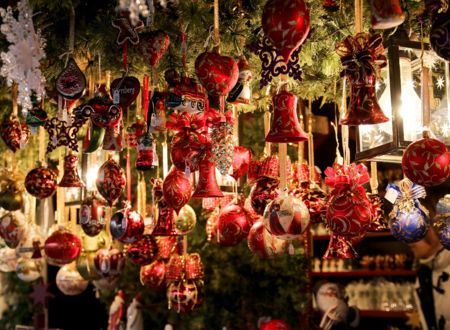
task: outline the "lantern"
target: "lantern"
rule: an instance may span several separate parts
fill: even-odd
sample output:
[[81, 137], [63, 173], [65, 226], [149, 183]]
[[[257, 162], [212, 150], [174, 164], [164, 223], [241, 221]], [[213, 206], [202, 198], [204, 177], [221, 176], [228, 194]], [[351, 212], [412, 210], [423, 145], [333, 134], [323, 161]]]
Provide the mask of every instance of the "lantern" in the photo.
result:
[[[421, 43], [417, 41], [410, 41], [405, 31], [400, 30], [386, 41], [385, 46], [388, 65], [380, 71], [382, 79], [377, 80], [376, 90], [378, 102], [384, 113], [390, 120], [385, 123], [374, 125], [358, 125], [356, 160], [365, 160], [369, 159], [376, 161], [400, 163], [404, 149], [412, 142], [421, 138], [427, 119], [428, 111], [422, 111], [421, 88], [421, 76], [422, 72], [421, 59]], [[424, 44], [424, 66], [430, 68], [428, 77], [429, 83], [430, 107], [429, 119], [431, 132], [446, 145], [450, 145], [450, 115], [449, 108], [450, 96], [449, 68], [446, 62], [433, 53], [429, 45]]]

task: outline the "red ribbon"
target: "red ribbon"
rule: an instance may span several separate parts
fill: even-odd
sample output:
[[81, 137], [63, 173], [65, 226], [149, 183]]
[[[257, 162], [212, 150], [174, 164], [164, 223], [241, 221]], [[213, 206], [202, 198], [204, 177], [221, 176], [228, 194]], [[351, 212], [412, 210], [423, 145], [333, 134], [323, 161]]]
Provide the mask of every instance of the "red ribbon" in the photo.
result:
[[145, 122], [149, 123], [148, 122], [148, 117], [149, 97], [149, 85], [150, 79], [148, 75], [144, 75], [143, 82], [143, 102], [144, 118]]
[[325, 184], [334, 188], [339, 191], [346, 189], [353, 190], [362, 185], [370, 181], [370, 177], [367, 168], [362, 164], [357, 164], [353, 163], [347, 166], [336, 164], [332, 167], [328, 167], [325, 171], [326, 178], [325, 179]]
[[127, 198], [130, 203], [132, 199], [131, 174], [131, 165], [130, 154], [129, 149], [127, 149], [126, 160], [126, 170], [127, 188]]
[[207, 124], [209, 126], [217, 125], [223, 123], [227, 123], [231, 125], [233, 125], [235, 122], [232, 111], [228, 111], [224, 113], [223, 113], [212, 108], [211, 108], [206, 112], [205, 112]]
[[123, 62], [124, 70], [127, 71], [128, 71], [128, 43], [129, 42], [125, 41], [122, 46], [123, 52]]

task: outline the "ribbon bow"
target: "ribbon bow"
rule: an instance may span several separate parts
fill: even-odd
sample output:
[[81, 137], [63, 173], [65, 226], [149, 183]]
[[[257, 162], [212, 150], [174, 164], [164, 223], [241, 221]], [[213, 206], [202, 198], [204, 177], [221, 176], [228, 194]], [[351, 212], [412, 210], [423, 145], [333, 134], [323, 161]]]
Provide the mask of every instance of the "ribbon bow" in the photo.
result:
[[326, 178], [325, 179], [325, 184], [334, 188], [338, 190], [347, 189], [353, 189], [366, 183], [370, 181], [370, 177], [368, 173], [367, 167], [362, 164], [357, 164], [353, 163], [349, 165], [344, 165], [336, 164], [332, 167], [328, 167], [325, 171]]
[[337, 53], [341, 58], [343, 69], [340, 76], [347, 76], [355, 80], [364, 80], [366, 76], [372, 75], [376, 73], [377, 69], [384, 67], [387, 63], [386, 57], [384, 54], [384, 47], [382, 43], [382, 38], [380, 34], [370, 34], [362, 32], [352, 36], [348, 36], [343, 40], [337, 43], [336, 48]]
[[399, 185], [389, 183], [386, 190], [392, 189], [396, 190], [398, 194], [396, 199], [394, 202], [394, 208], [389, 216], [394, 218], [398, 210], [406, 213], [410, 213], [414, 208], [417, 208], [423, 212], [428, 217], [428, 210], [423, 206], [421, 204], [418, 199], [426, 197], [426, 191], [424, 187], [415, 183], [406, 178], [400, 181]]
[[172, 113], [169, 117], [165, 127], [180, 132], [187, 133], [196, 131], [200, 131], [204, 130], [205, 126], [205, 116], [202, 114], [189, 114], [185, 112], [178, 113], [180, 114]]
[[226, 123], [230, 125], [234, 124], [235, 120], [233, 117], [232, 111], [227, 111], [223, 113], [219, 111], [212, 108], [211, 108], [206, 112], [207, 120], [207, 125], [210, 126], [217, 126], [217, 125]]

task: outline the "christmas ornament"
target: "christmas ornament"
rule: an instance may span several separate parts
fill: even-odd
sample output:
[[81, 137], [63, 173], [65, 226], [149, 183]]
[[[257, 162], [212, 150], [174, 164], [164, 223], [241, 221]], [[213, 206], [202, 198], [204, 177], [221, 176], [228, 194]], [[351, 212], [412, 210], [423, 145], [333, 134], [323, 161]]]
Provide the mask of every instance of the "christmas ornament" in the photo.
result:
[[292, 330], [292, 329], [288, 323], [282, 320], [269, 320], [271, 321], [261, 323], [259, 330]]
[[[269, 156], [263, 159], [262, 159], [259, 165], [257, 174], [256, 175], [258, 179], [264, 177], [269, 178], [280, 179], [279, 166], [279, 161], [278, 156]], [[292, 170], [291, 172], [292, 165], [289, 157], [287, 157], [286, 162], [286, 174], [287, 180], [290, 180], [292, 175]]]
[[199, 171], [199, 177], [197, 185], [195, 191], [191, 197], [194, 198], [217, 197], [222, 197], [224, 196], [219, 187], [217, 183], [216, 177], [215, 166], [210, 160], [210, 155], [208, 152], [204, 159], [200, 160]]
[[8, 148], [14, 152], [18, 150], [23, 148], [27, 143], [31, 134], [31, 132], [27, 125], [23, 123], [21, 124], [19, 120], [13, 116], [10, 118], [5, 119], [1, 124], [0, 129], [0, 135], [2, 139]]
[[84, 137], [82, 145], [82, 149], [83, 153], [91, 153], [97, 151], [100, 146], [101, 145], [102, 145], [105, 134], [105, 129], [98, 126], [93, 123], [92, 120], [89, 120], [87, 125], [85, 137]]
[[77, 99], [81, 97], [83, 93], [86, 88], [86, 79], [83, 73], [73, 58], [70, 58], [67, 65], [57, 78], [56, 83], [56, 88], [57, 92], [67, 99]]
[[108, 100], [103, 104], [100, 103], [96, 104], [89, 104], [84, 106], [83, 109], [89, 110], [91, 114], [90, 117], [92, 122], [99, 127], [108, 129], [115, 128], [120, 125], [120, 121], [122, 120], [122, 108], [117, 105], [113, 104]]
[[198, 280], [203, 279], [204, 275], [204, 270], [202, 262], [199, 253], [192, 253], [190, 254], [182, 254], [184, 255], [173, 254], [169, 261], [166, 265], [166, 283], [169, 283], [179, 281], [183, 279], [190, 280]]
[[[140, 16], [144, 17], [148, 17], [152, 13], [147, 5], [144, 1], [138, 0], [120, 0], [119, 3], [119, 7], [121, 11], [129, 13], [129, 17], [132, 25], [135, 25], [139, 23], [139, 18]], [[149, 6], [152, 8], [153, 4]], [[154, 12], [154, 7], [152, 9]], [[129, 330], [128, 327], [127, 330]]]
[[147, 171], [152, 169], [158, 166], [159, 162], [157, 153], [156, 148], [156, 144], [152, 134], [146, 133], [140, 138], [137, 147], [138, 152], [136, 161], [135, 166], [137, 170], [143, 171]]
[[110, 228], [111, 236], [115, 239], [120, 241], [124, 243], [132, 243], [137, 241], [142, 235], [144, 231], [144, 220], [140, 214], [135, 211], [131, 209], [131, 206], [128, 201], [125, 205], [124, 209], [117, 212], [111, 217], [110, 224]]
[[57, 184], [56, 180], [57, 176], [56, 170], [41, 166], [30, 171], [27, 175], [25, 179], [25, 187], [28, 193], [37, 198], [42, 199], [50, 197], [55, 192]]
[[123, 270], [125, 266], [125, 260], [124, 256], [122, 252], [115, 248], [108, 248], [110, 249], [104, 248], [106, 249], [101, 249], [97, 251], [94, 261], [95, 267], [98, 273], [104, 277], [114, 277], [120, 275]]
[[139, 49], [142, 55], [149, 63], [152, 68], [157, 65], [168, 49], [170, 44], [170, 39], [169, 35], [165, 32], [161, 30], [156, 30], [142, 33], [139, 35], [140, 41], [139, 45]]
[[215, 96], [222, 96], [228, 94], [234, 86], [235, 86], [239, 76], [239, 70], [236, 61], [230, 57], [221, 55], [215, 52], [204, 52], [198, 56], [195, 62], [195, 70], [198, 78], [210, 95]]
[[418, 199], [426, 196], [425, 188], [410, 181], [407, 177], [400, 182], [398, 186], [390, 183], [387, 188], [387, 198], [395, 204], [389, 215], [391, 221], [390, 228], [392, 235], [398, 240], [408, 243], [414, 243], [424, 238], [429, 227], [428, 211], [422, 206]]
[[12, 212], [8, 212], [0, 218], [0, 236], [8, 247], [13, 249], [17, 247], [25, 234], [26, 234], [26, 223], [24, 214], [20, 211], [16, 211]]
[[333, 12], [338, 11], [340, 7], [340, 5], [339, 0], [323, 0], [322, 5], [323, 8], [328, 11]]
[[253, 160], [253, 158], [250, 162], [249, 168], [247, 176], [247, 180], [249, 184], [252, 184], [260, 178], [259, 172], [260, 172], [261, 165], [261, 161], [259, 160]]
[[167, 296], [169, 309], [173, 308], [179, 313], [186, 313], [191, 311], [198, 306], [199, 302], [199, 293], [197, 283], [193, 280], [180, 280], [182, 281], [177, 281], [170, 284], [167, 290]]
[[161, 289], [164, 287], [165, 281], [166, 266], [164, 262], [159, 260], [157, 260], [152, 263], [148, 265], [141, 266], [140, 273], [140, 278], [141, 284], [148, 288], [153, 289]]
[[144, 330], [144, 321], [142, 313], [143, 306], [142, 303], [142, 298], [140, 293], [138, 293], [133, 299], [127, 310], [127, 317], [126, 330]]
[[176, 246], [176, 237], [172, 236], [168, 236], [166, 237], [159, 237], [157, 241], [158, 247], [158, 259], [167, 260], [170, 256], [174, 250]]
[[80, 255], [82, 246], [79, 237], [73, 234], [69, 231], [63, 227], [61, 227], [55, 231], [45, 240], [44, 248], [48, 263], [53, 265], [60, 266], [71, 263], [73, 261]]
[[44, 110], [39, 107], [36, 106], [29, 110], [26, 117], [26, 124], [30, 127], [33, 132], [34, 133], [38, 127], [44, 126], [45, 122], [48, 118], [47, 114]]
[[438, 15], [437, 16], [433, 23], [429, 34], [430, 38], [430, 42], [431, 48], [435, 51], [438, 56], [447, 61], [450, 60], [450, 39], [449, 35], [450, 29], [449, 25], [450, 17], [450, 11], [447, 11]]
[[41, 275], [42, 269], [42, 265], [41, 261], [33, 259], [23, 258], [19, 258], [17, 262], [16, 270], [16, 274], [19, 279], [26, 282], [31, 282], [37, 280]]
[[437, 202], [439, 203], [436, 206], [436, 213], [434, 225], [437, 230], [438, 236], [441, 243], [448, 251], [450, 248], [450, 195], [447, 194]]
[[250, 66], [247, 59], [242, 55], [238, 63], [239, 75], [238, 80], [236, 84], [230, 92], [227, 98], [227, 102], [238, 104], [250, 104], [252, 96], [251, 84], [252, 80], [252, 73], [250, 70]]
[[236, 139], [233, 133], [233, 129], [234, 119], [230, 110], [223, 115], [221, 113], [217, 113], [212, 121], [212, 126], [210, 132], [212, 159], [221, 175], [227, 175], [233, 161], [234, 153], [234, 147]]
[[17, 264], [17, 258], [15, 250], [7, 247], [2, 247], [4, 248], [0, 248], [0, 272], [6, 273], [7, 272], [12, 272], [16, 270]]
[[58, 186], [63, 187], [70, 187], [81, 188], [85, 186], [84, 182], [80, 179], [78, 172], [78, 156], [75, 155], [69, 152], [69, 153], [64, 159], [64, 171], [63, 176], [61, 180], [58, 184]]
[[186, 204], [181, 209], [174, 221], [174, 223], [177, 233], [181, 235], [185, 235], [192, 231], [195, 228], [196, 224], [196, 214], [194, 210], [190, 205]]
[[89, 282], [83, 278], [77, 270], [74, 263], [67, 265], [60, 268], [56, 276], [56, 284], [58, 288], [64, 295], [73, 296], [78, 295], [85, 291], [87, 287]]
[[80, 208], [79, 214], [80, 220], [80, 224], [85, 234], [92, 237], [98, 235], [103, 229], [105, 225], [106, 203], [101, 199], [97, 196], [95, 192], [91, 192], [82, 202]]
[[203, 86], [195, 81], [195, 79], [191, 78], [184, 73], [181, 78], [175, 78], [168, 74], [168, 78], [166, 75], [166, 80], [174, 79], [173, 86], [169, 87], [166, 103], [167, 107], [182, 112], [186, 112], [190, 114], [201, 113], [207, 111], [209, 106], [207, 93]]
[[2, 18], [1, 32], [5, 35], [7, 40], [10, 44], [7, 52], [1, 52], [2, 65], [0, 75], [6, 78], [8, 86], [11, 86], [14, 81], [18, 86], [18, 94], [17, 103], [26, 111], [32, 109], [32, 105], [31, 96], [33, 92], [39, 97], [45, 94], [45, 79], [40, 70], [40, 62], [45, 56], [44, 48], [45, 40], [42, 38], [39, 30], [35, 31], [32, 19], [33, 15], [31, 8], [27, 0], [22, 0], [17, 3], [18, 15], [15, 14], [10, 6], [6, 10], [0, 7], [0, 15]]
[[231, 174], [230, 174], [237, 182], [237, 180], [248, 172], [252, 156], [252, 154], [250, 150], [242, 146], [235, 146], [234, 148], [232, 165]]
[[430, 138], [424, 138], [411, 143], [406, 149], [402, 158], [402, 168], [405, 176], [415, 183], [425, 186], [433, 186], [441, 184], [446, 181], [450, 174], [450, 154], [445, 144], [438, 140]]
[[127, 128], [127, 141], [128, 147], [132, 148], [136, 148], [140, 139], [140, 138], [144, 136], [146, 132], [146, 123], [141, 118], [137, 117], [136, 122]]
[[97, 251], [82, 251], [76, 262], [76, 268], [79, 273], [81, 277], [88, 281], [100, 280], [101, 276], [96, 270], [94, 261], [96, 254]]
[[349, 165], [343, 165], [335, 164], [333, 168], [330, 167], [325, 170], [326, 177], [325, 184], [333, 188], [328, 198], [328, 205], [326, 213], [326, 218], [328, 226], [332, 233], [329, 245], [324, 257], [325, 259], [334, 257], [341, 258], [352, 258], [356, 256], [356, 252], [353, 249], [348, 239], [352, 237], [358, 236], [365, 232], [370, 224], [372, 215], [370, 202], [362, 185], [368, 182], [370, 178], [365, 165], [353, 163]]
[[180, 171], [174, 167], [172, 168], [164, 180], [163, 185], [163, 189], [164, 199], [169, 207], [173, 208], [176, 212], [178, 214], [180, 210], [189, 200], [191, 196], [192, 190], [191, 184], [184, 174], [184, 173]]
[[[158, 131], [165, 131], [166, 129], [166, 112], [164, 98], [158, 98], [158, 99], [155, 104], [153, 101], [149, 104], [148, 110], [148, 114], [150, 114], [150, 125], [153, 130]], [[156, 99], [155, 95], [152, 99]]]
[[137, 265], [145, 265], [149, 264], [154, 260], [157, 255], [158, 251], [158, 246], [155, 238], [149, 235], [144, 235], [139, 239], [135, 242], [127, 246], [127, 256], [130, 261]]
[[400, 25], [404, 22], [406, 16], [403, 12], [401, 5], [400, 0], [390, 0], [386, 1], [382, 0], [370, 0], [372, 14], [371, 19], [372, 29], [390, 29], [396, 27]]
[[336, 48], [336, 52], [340, 56], [343, 67], [341, 74], [346, 76], [351, 86], [350, 102], [346, 115], [339, 121], [343, 125], [377, 124], [387, 122], [389, 119], [384, 114], [377, 101], [375, 86], [376, 82], [376, 74], [379, 69], [387, 65], [387, 61], [384, 52], [381, 34], [370, 34], [361, 32], [354, 36], [348, 36], [343, 40], [337, 43]]
[[218, 240], [218, 234], [217, 225], [220, 212], [220, 208], [216, 207], [209, 216], [206, 223], [205, 229], [207, 237], [207, 240], [211, 242], [217, 242]]
[[121, 122], [114, 127], [107, 127], [105, 131], [105, 135], [102, 149], [105, 150], [110, 151], [121, 152], [123, 149], [123, 141], [122, 137], [123, 123]]
[[123, 320], [125, 300], [125, 295], [123, 291], [119, 290], [116, 295], [110, 307], [109, 312], [108, 326], [108, 330], [119, 330], [123, 329]]
[[100, 167], [98, 173], [96, 181], [96, 185], [99, 192], [108, 202], [111, 207], [114, 202], [121, 194], [126, 184], [125, 176], [121, 168], [113, 159], [109, 159]]
[[265, 228], [273, 235], [278, 238], [284, 240], [292, 240], [299, 237], [308, 227], [310, 219], [308, 209], [302, 201], [292, 196], [282, 193], [274, 200], [267, 205], [263, 215]]
[[123, 76], [125, 77], [115, 79], [111, 84], [110, 89], [114, 104], [119, 104], [121, 108], [125, 111], [136, 99], [140, 92], [140, 82], [137, 78], [130, 76]]
[[168, 206], [163, 194], [163, 184], [161, 179], [152, 179], [154, 200], [157, 205], [157, 213], [156, 222], [157, 224], [153, 230], [152, 235], [157, 236], [173, 236], [178, 234], [174, 225], [174, 210]]
[[[274, 96], [272, 101], [274, 110], [270, 130], [265, 139], [267, 142], [286, 143], [291, 143], [295, 142], [306, 141], [308, 138], [307, 134], [302, 129], [298, 120], [297, 109], [297, 97], [285, 89], [283, 89]], [[287, 84], [285, 84], [283, 88], [287, 88]]]
[[256, 184], [252, 188], [250, 194], [250, 200], [252, 209], [259, 215], [263, 215], [267, 205], [273, 200], [278, 197], [278, 193], [277, 189], [279, 184], [279, 180], [277, 179], [269, 178], [265, 177], [258, 180]]
[[265, 259], [284, 254], [287, 249], [287, 241], [279, 239], [267, 231], [262, 221], [256, 221], [252, 226], [249, 232], [248, 237], [248, 246], [251, 251], [261, 259]]
[[139, 36], [138, 32], [144, 28], [144, 25], [142, 21], [138, 21], [133, 25], [128, 17], [120, 17], [113, 20], [111, 25], [118, 30], [118, 35], [116, 41], [117, 45], [124, 45], [127, 41], [136, 46], [139, 42]]
[[3, 168], [0, 172], [0, 207], [8, 211], [13, 211], [17, 210], [21, 208], [23, 204], [23, 194], [24, 190], [23, 181], [23, 177], [17, 173], [13, 171], [9, 171]]
[[221, 211], [219, 217], [217, 221], [217, 229], [218, 237], [217, 241], [220, 245], [225, 246], [233, 246], [238, 244], [248, 235], [251, 225], [251, 219], [247, 211], [243, 206], [243, 201], [239, 200], [231, 203], [224, 207]]

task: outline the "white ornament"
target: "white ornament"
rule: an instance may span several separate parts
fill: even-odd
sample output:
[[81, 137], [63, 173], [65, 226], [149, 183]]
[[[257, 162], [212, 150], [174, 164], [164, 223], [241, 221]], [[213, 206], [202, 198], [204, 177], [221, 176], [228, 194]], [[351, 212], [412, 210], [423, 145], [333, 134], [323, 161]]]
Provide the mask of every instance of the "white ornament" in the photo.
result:
[[44, 48], [45, 44], [45, 40], [41, 37], [39, 30], [35, 31], [32, 19], [32, 11], [27, 0], [18, 1], [18, 7], [19, 13], [17, 19], [15, 18], [11, 7], [4, 8], [0, 8], [0, 15], [3, 19], [3, 23], [0, 27], [0, 31], [5, 35], [7, 40], [10, 44], [7, 52], [1, 52], [1, 59], [3, 64], [0, 71], [0, 75], [6, 78], [9, 86], [14, 82], [18, 84], [18, 97], [17, 102], [25, 112], [32, 108], [31, 97], [33, 90], [39, 98], [45, 93], [45, 79], [42, 74], [40, 68], [40, 62], [45, 56]]
[[142, 307], [141, 302], [140, 302], [138, 297], [134, 297], [132, 301], [127, 310], [127, 317], [126, 330], [144, 330], [144, 325], [142, 311]]
[[148, 17], [150, 13], [150, 11], [147, 5], [144, 0], [120, 0], [119, 5], [120, 10], [129, 12], [129, 17], [132, 24], [132, 25], [136, 25], [139, 21], [140, 16], [144, 17]]

